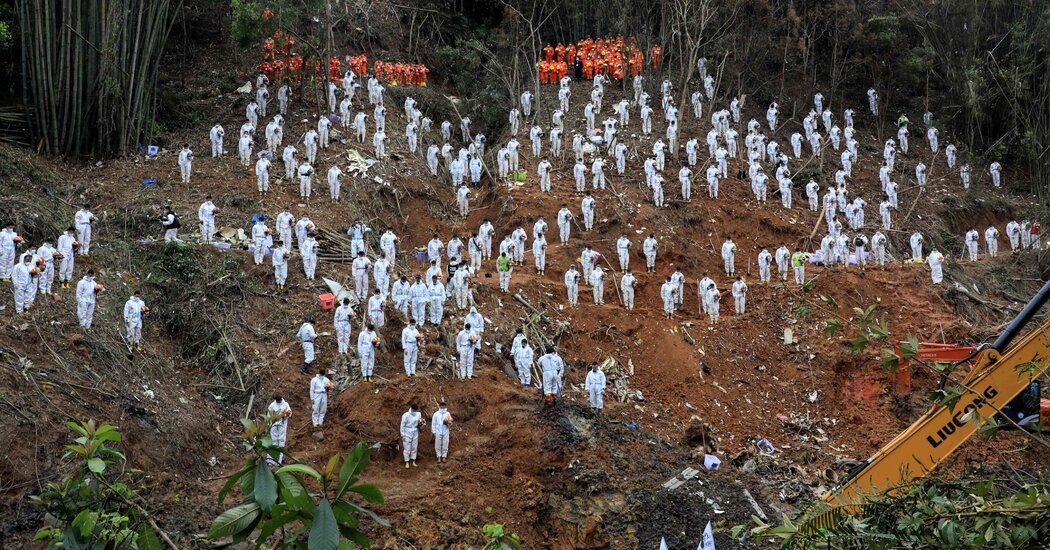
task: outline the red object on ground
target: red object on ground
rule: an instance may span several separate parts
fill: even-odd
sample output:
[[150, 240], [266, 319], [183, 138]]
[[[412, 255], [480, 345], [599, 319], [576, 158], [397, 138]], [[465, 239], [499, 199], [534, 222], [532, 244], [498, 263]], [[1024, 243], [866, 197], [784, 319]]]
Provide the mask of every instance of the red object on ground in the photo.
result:
[[334, 309], [335, 305], [335, 297], [332, 293], [327, 293], [319, 296], [320, 304], [323, 310], [330, 310]]

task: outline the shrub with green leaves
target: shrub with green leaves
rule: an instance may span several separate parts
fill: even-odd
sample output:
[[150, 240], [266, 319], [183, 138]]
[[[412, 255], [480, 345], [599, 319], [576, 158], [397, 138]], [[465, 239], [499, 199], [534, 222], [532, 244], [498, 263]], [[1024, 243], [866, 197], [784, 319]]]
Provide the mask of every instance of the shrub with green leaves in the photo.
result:
[[836, 520], [829, 527], [813, 530], [804, 518], [795, 523], [787, 519], [780, 525], [767, 524], [755, 517], [751, 518], [758, 526], [750, 532], [759, 540], [780, 540], [782, 548], [828, 549], [851, 548], [876, 549], [911, 549], [1046, 548], [1046, 541], [1050, 539], [1050, 490], [1043, 480], [1018, 487], [990, 480], [950, 482], [927, 478], [903, 487], [893, 494], [869, 497], [858, 510], [817, 508], [806, 517], [815, 517], [814, 512], [834, 513]]
[[521, 550], [522, 546], [519, 536], [515, 533], [508, 533], [502, 524], [486, 524], [483, 528], [483, 532], [487, 541], [482, 550]]
[[219, 493], [219, 501], [223, 502], [233, 486], [239, 486], [242, 496], [240, 504], [225, 511], [213, 521], [207, 536], [214, 539], [232, 537], [234, 542], [248, 541], [256, 548], [266, 544], [271, 548], [290, 549], [331, 550], [350, 548], [370, 548], [370, 539], [361, 529], [361, 520], [366, 517], [381, 527], [390, 527], [389, 523], [364, 505], [384, 503], [383, 494], [376, 486], [359, 482], [360, 477], [370, 461], [371, 450], [364, 442], [359, 443], [345, 456], [333, 455], [321, 470], [297, 462], [274, 469], [275, 464], [283, 454], [287, 457], [285, 449], [274, 444], [269, 434], [273, 418], [265, 417], [257, 421], [242, 419], [244, 431], [241, 435], [245, 451], [250, 455], [240, 470], [231, 476]]
[[117, 427], [90, 420], [86, 422], [66, 422], [67, 426], [77, 434], [72, 444], [67, 445], [64, 458], [73, 460], [74, 472], [58, 481], [48, 483], [45, 491], [30, 498], [32, 503], [43, 508], [60, 523], [60, 527], [43, 527], [38, 532], [34, 540], [46, 541], [49, 548], [82, 549], [123, 549], [158, 550], [162, 547], [155, 531], [148, 522], [141, 507], [132, 503], [136, 490], [132, 481], [140, 472], [124, 467], [125, 455], [110, 445], [121, 442], [121, 435]]

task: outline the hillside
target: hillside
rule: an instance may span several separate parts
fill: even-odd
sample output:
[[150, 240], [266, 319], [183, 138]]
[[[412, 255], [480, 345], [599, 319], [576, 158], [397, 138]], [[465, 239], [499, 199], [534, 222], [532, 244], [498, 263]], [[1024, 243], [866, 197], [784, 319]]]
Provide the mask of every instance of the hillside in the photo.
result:
[[[580, 215], [572, 177], [571, 134], [584, 129], [583, 99], [591, 84], [573, 82], [564, 158], [554, 162], [553, 191], [541, 194], [526, 136], [519, 134], [527, 180], [518, 188], [492, 178], [496, 151], [510, 136], [489, 134], [485, 175], [465, 220], [458, 219], [447, 169], [430, 178], [422, 152], [439, 137], [440, 113], [453, 112], [435, 90], [423, 91], [436, 123], [416, 155], [406, 151], [402, 89], [387, 95], [388, 155], [361, 177], [344, 178], [342, 201], [329, 201], [323, 173], [357, 143], [337, 139], [319, 157], [312, 201], [303, 204], [277, 161], [271, 169], [271, 192], [259, 199], [253, 174], [238, 164], [233, 138], [247, 101], [231, 66], [226, 77], [201, 76], [184, 84], [200, 123], [166, 137], [167, 144], [190, 143], [196, 154], [192, 183], [180, 184], [176, 147], [167, 147], [153, 160], [143, 155], [89, 163], [44, 161], [26, 150], [0, 146], [0, 216], [33, 243], [58, 235], [84, 201], [98, 214], [97, 248], [76, 266], [76, 279], [92, 266], [106, 286], [91, 332], [77, 330], [73, 290], [57, 290], [61, 301], [40, 299], [28, 315], [15, 316], [8, 290], [0, 316], [3, 405], [12, 420], [0, 432], [11, 443], [2, 453], [3, 540], [28, 541], [43, 518], [24, 498], [63, 471], [60, 452], [69, 435], [57, 425], [70, 418], [100, 418], [121, 425], [131, 465], [145, 471], [150, 503], [163, 528], [192, 547], [221, 508], [213, 495], [241, 462], [238, 418], [263, 412], [273, 393], [283, 393], [295, 410], [288, 446], [299, 460], [316, 464], [362, 440], [379, 444], [365, 478], [383, 489], [388, 503], [378, 509], [397, 531], [372, 530], [377, 548], [477, 548], [484, 523], [502, 522], [533, 548], [650, 548], [664, 536], [673, 549], [696, 543], [707, 519], [714, 522], [719, 549], [751, 545], [733, 540], [728, 531], [760, 511], [772, 520], [802, 508], [913, 421], [928, 406], [924, 393], [937, 385], [930, 372], [916, 371], [914, 392], [896, 396], [879, 365], [879, 347], [851, 352], [855, 326], [828, 337], [828, 296], [845, 312], [874, 305], [890, 326], [889, 342], [913, 335], [924, 341], [982, 341], [1010, 318], [1047, 275], [1046, 253], [1032, 250], [965, 263], [961, 235], [1039, 212], [1037, 200], [1014, 190], [1026, 174], [1006, 168], [1007, 188], [994, 190], [975, 163], [975, 182], [968, 192], [914, 130], [911, 153], [897, 156], [901, 206], [888, 233], [893, 257], [905, 257], [910, 233], [920, 230], [947, 258], [945, 283], [933, 285], [926, 264], [806, 268], [812, 287], [758, 283], [757, 254], [782, 244], [816, 251], [827, 226], [805, 206], [803, 187], [812, 175], [827, 189], [838, 166], [833, 156], [793, 158], [795, 208], [785, 209], [771, 190], [769, 202], [756, 203], [737, 158], [715, 201], [707, 198], [701, 176], [708, 155], [703, 144], [691, 203], [678, 200], [677, 159], [665, 168], [667, 207], [654, 208], [641, 171], [646, 152], [667, 127], [658, 108], [652, 136], [640, 136], [635, 105], [624, 135], [630, 150], [627, 173], [619, 177], [607, 162], [609, 189], [597, 191], [597, 223], [589, 233], [574, 225], [569, 246], [558, 246], [554, 218], [563, 202]], [[529, 231], [539, 215], [551, 225], [547, 272], [537, 276], [530, 251], [505, 294], [497, 287], [494, 261], [485, 261], [473, 297], [488, 322], [475, 381], [455, 378], [451, 343], [465, 315], [449, 302], [441, 328], [429, 328], [417, 378], [404, 376], [397, 340], [405, 321], [389, 306], [375, 383], [362, 382], [354, 366], [339, 374], [322, 439], [308, 429], [308, 382], [294, 334], [305, 314], [318, 316], [318, 364], [340, 369], [329, 313], [320, 309], [317, 296], [327, 291], [320, 277], [352, 282], [344, 243], [337, 239], [357, 219], [370, 224], [376, 237], [389, 227], [400, 237], [397, 271], [421, 274], [426, 266], [409, 254], [436, 233], [444, 240], [473, 231], [488, 217], [496, 226], [496, 243], [519, 226]], [[254, 266], [249, 253], [194, 244], [194, 212], [208, 194], [220, 209], [218, 225], [246, 230], [257, 211], [308, 213], [322, 233], [319, 280], [305, 281], [296, 256], [286, 292], [275, 290], [270, 265]], [[568, 365], [564, 399], [545, 407], [537, 389], [519, 387], [506, 351], [522, 324], [553, 341]], [[399, 416], [413, 400], [432, 408], [444, 398], [457, 418], [447, 465], [433, 462], [429, 433], [421, 440], [419, 469], [403, 470], [398, 445]], [[990, 441], [973, 440], [944, 468], [946, 476], [1015, 468], [1045, 474], [1046, 453], [1015, 432]], [[837, 118], [846, 106], [856, 110], [860, 152], [848, 190], [868, 199], [867, 236], [878, 224], [879, 167], [884, 139], [866, 111], [865, 97], [829, 97]], [[719, 247], [728, 235], [737, 243], [737, 272], [749, 283], [748, 312], [737, 318], [726, 293], [717, 326], [697, 314], [696, 280], [707, 271], [724, 291], [733, 283], [722, 271]], [[595, 306], [585, 286], [577, 309], [568, 308], [561, 277], [587, 243], [611, 261], [604, 306]], [[643, 398], [607, 399], [603, 414], [590, 412], [582, 386], [586, 369], [611, 357]], [[132, 289], [141, 289], [151, 312], [145, 321], [145, 352], [129, 357], [122, 341], [121, 307]], [[618, 303], [615, 240], [623, 233], [635, 241], [631, 263], [639, 280], [636, 311], [628, 312]], [[677, 266], [688, 276], [685, 304], [670, 320], [663, 315], [658, 287]], [[170, 203], [184, 218], [182, 251], [158, 244], [161, 207]], [[702, 469], [705, 444], [724, 464], [671, 491], [661, 487], [687, 467]], [[317, 116], [309, 101], [293, 101], [285, 142], [300, 140], [299, 121]], [[226, 126], [226, 157], [210, 159], [207, 132], [215, 120]], [[644, 273], [641, 241], [651, 231], [661, 243], [655, 274]], [[534, 119], [547, 131], [558, 87], [544, 86]], [[682, 112], [681, 141], [705, 136], [710, 123]], [[748, 118], [764, 120], [765, 98], [747, 98], [738, 130], [744, 135]], [[779, 97], [783, 113], [800, 112], [812, 94], [801, 86], [794, 98]], [[784, 116], [773, 137], [784, 147], [801, 121]], [[931, 167], [924, 192], [915, 185], [914, 165], [921, 160]], [[754, 442], [765, 437], [779, 449], [773, 457], [760, 457]], [[624, 92], [609, 84], [602, 118]], [[726, 107], [731, 97], [721, 90], [703, 112]], [[660, 82], [647, 75], [646, 88], [655, 99]]]

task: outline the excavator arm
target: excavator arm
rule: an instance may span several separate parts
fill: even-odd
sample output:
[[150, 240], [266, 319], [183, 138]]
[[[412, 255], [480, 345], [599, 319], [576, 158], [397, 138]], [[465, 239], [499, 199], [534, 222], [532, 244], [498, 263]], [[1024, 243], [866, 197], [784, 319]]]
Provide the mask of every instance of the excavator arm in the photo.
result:
[[973, 361], [974, 367], [962, 382], [965, 392], [953, 408], [936, 404], [906, 430], [889, 442], [841, 484], [825, 496], [823, 510], [803, 521], [804, 531], [811, 531], [835, 522], [841, 512], [852, 513], [862, 505], [866, 498], [893, 490], [912, 480], [922, 477], [935, 468], [976, 432], [984, 418], [993, 416], [1024, 390], [1050, 366], [1050, 318], [1015, 343], [1021, 330], [1050, 298], [1049, 280], [992, 344], [979, 347], [971, 355], [960, 360], [958, 364]]

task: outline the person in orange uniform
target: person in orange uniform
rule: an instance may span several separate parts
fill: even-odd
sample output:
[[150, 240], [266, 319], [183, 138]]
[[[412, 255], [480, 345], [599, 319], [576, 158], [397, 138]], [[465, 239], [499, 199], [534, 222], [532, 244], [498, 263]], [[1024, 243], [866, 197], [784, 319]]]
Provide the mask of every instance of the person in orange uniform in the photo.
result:
[[544, 49], [545, 60], [550, 63], [553, 59], [554, 49], [552, 46], [548, 44]]
[[564, 61], [565, 49], [563, 44], [559, 43], [555, 48], [556, 59], [559, 63]]
[[662, 48], [658, 45], [652, 46], [651, 55], [651, 61], [654, 68], [659, 68], [661, 60]]

